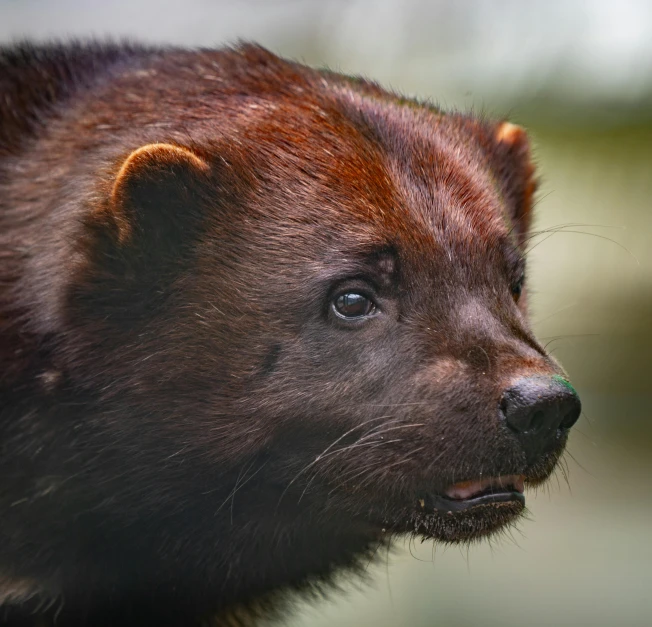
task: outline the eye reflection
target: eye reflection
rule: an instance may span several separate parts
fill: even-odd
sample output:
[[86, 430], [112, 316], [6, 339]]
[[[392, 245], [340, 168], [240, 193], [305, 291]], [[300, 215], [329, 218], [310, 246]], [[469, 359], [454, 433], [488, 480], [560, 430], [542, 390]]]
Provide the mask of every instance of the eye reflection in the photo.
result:
[[365, 317], [372, 314], [375, 310], [375, 305], [372, 300], [359, 293], [351, 292], [339, 295], [333, 302], [333, 308], [335, 313], [340, 317], [349, 319]]

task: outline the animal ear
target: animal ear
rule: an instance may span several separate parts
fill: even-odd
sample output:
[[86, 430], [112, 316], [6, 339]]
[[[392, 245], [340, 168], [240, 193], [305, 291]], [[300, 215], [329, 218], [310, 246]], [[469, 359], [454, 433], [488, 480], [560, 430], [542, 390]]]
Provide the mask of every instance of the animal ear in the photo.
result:
[[519, 244], [523, 245], [527, 237], [531, 225], [533, 200], [537, 185], [535, 170], [531, 157], [530, 143], [526, 131], [520, 126], [507, 122], [501, 122], [493, 128], [493, 157], [495, 172], [501, 185], [503, 198], [508, 210], [513, 229], [518, 236]]
[[169, 144], [158, 143], [143, 146], [135, 150], [121, 163], [113, 180], [106, 189], [104, 201], [85, 217], [83, 234], [77, 243], [80, 263], [70, 292], [77, 303], [94, 303], [95, 311], [101, 311], [100, 305], [110, 306], [117, 311], [151, 304], [156, 294], [164, 294], [178, 272], [188, 263], [205, 217], [210, 168], [206, 161], [189, 149]]
[[209, 166], [203, 159], [187, 148], [163, 143], [144, 145], [133, 151], [122, 163], [117, 173], [107, 203], [91, 217], [97, 219], [105, 228], [112, 229], [119, 245], [163, 244], [166, 236], [177, 239], [193, 219], [192, 191], [209, 170]]

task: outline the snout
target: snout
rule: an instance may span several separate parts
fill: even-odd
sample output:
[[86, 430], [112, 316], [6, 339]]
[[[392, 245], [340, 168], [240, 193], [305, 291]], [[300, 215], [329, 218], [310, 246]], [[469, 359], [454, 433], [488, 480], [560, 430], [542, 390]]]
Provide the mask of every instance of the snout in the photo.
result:
[[[478, 446], [479, 438], [471, 438], [474, 458], [470, 458], [463, 472], [453, 472], [459, 467], [460, 447], [450, 447], [451, 455], [439, 476], [421, 478], [414, 492], [414, 500], [406, 506], [396, 506], [396, 518], [387, 518], [387, 502], [380, 500], [378, 508], [381, 528], [420, 534], [449, 542], [458, 542], [486, 536], [518, 519], [525, 510], [524, 487], [538, 485], [548, 478], [556, 465], [563, 449], [568, 431], [579, 418], [581, 411], [580, 399], [571, 384], [559, 375], [544, 376], [538, 375], [513, 380], [508, 388], [503, 391], [499, 407], [502, 423], [501, 436], [511, 436], [494, 438], [492, 444], [480, 450]], [[442, 486], [442, 477], [446, 478], [446, 467], [452, 468], [450, 484]], [[493, 434], [496, 423], [489, 419], [483, 426], [489, 423]], [[425, 463], [430, 474], [434, 468]], [[458, 434], [461, 439], [467, 434], [463, 432]]]
[[557, 375], [550, 377], [534, 377], [522, 378], [505, 391], [502, 398], [500, 408], [506, 424], [518, 439], [526, 455], [529, 464], [533, 464], [540, 456], [553, 449], [558, 441], [561, 433], [571, 428], [580, 416], [581, 404], [579, 397], [573, 387], [563, 378]]

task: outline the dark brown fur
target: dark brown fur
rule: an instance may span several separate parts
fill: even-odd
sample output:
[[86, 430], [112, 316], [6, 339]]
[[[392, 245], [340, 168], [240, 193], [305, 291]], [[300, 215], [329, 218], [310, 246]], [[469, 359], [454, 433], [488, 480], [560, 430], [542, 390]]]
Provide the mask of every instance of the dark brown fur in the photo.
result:
[[[339, 567], [352, 567], [392, 533], [414, 532], [445, 541], [470, 540], [494, 531], [520, 514], [518, 506], [455, 517], [429, 509], [423, 499], [457, 481], [492, 475], [523, 473], [534, 483], [549, 476], [566, 438], [533, 464], [499, 418], [500, 393], [518, 376], [559, 371], [529, 330], [523, 300], [517, 305], [510, 290], [521, 274], [534, 185], [527, 140], [520, 129], [407, 101], [371, 83], [287, 62], [258, 47], [194, 51], [107, 45], [40, 46], [0, 50], [0, 477], [0, 581], [5, 581], [6, 623], [30, 619], [31, 613], [66, 624], [191, 624], [205, 615], [225, 613], [282, 589], [318, 585]], [[372, 292], [382, 313], [360, 326], [335, 319], [327, 303], [343, 285]]]

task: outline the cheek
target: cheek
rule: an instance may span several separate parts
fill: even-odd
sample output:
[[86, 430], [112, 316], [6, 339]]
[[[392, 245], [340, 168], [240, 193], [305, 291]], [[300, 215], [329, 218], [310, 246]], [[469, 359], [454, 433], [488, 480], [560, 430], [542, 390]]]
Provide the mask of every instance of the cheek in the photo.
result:
[[264, 363], [268, 368], [268, 373], [259, 380], [261, 387], [255, 390], [255, 396], [297, 415], [355, 415], [363, 411], [363, 404], [377, 403], [400, 390], [404, 381], [409, 380], [412, 376], [413, 359], [402, 355], [395, 333], [388, 332], [378, 333], [365, 330], [353, 331], [334, 331], [313, 329], [300, 337], [284, 342], [277, 348], [270, 348]]

